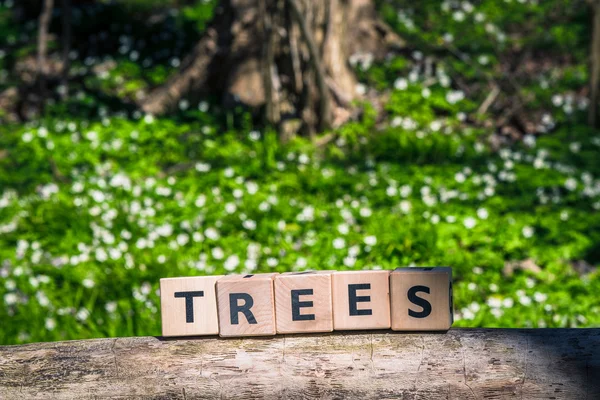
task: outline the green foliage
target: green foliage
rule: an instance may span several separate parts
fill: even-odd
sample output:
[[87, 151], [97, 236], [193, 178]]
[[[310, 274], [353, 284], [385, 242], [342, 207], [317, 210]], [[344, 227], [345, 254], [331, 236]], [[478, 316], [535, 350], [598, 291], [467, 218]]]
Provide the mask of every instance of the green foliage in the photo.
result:
[[[169, 276], [321, 269], [367, 269], [417, 265], [452, 265], [455, 271], [457, 326], [598, 326], [600, 303], [596, 294], [600, 288], [600, 274], [595, 272], [580, 280], [569, 260], [584, 260], [597, 265], [600, 226], [597, 165], [588, 160], [587, 151], [598, 151], [600, 138], [575, 127], [582, 149], [562, 150], [552, 137], [540, 139], [534, 148], [503, 149], [498, 155], [489, 154], [474, 138], [431, 132], [425, 137], [391, 128], [372, 140], [351, 142], [349, 130], [364, 138], [360, 125], [344, 127], [346, 142], [335, 145], [345, 155], [351, 149], [363, 155], [340, 160], [319, 156], [311, 144], [300, 139], [282, 147], [273, 132], [238, 130], [217, 135], [218, 128], [207, 115], [204, 123], [184, 124], [148, 117], [137, 120], [110, 118], [101, 123], [54, 118], [34, 125], [1, 127], [1, 148], [10, 148], [10, 156], [0, 159], [0, 179], [3, 183], [0, 212], [1, 299], [0, 318], [12, 321], [0, 332], [0, 343], [103, 336], [159, 334], [158, 279]], [[542, 270], [520, 270], [504, 276], [504, 263], [532, 259]], [[161, 174], [174, 166], [183, 166], [173, 176]], [[457, 146], [463, 146], [462, 156], [457, 156]]]
[[[83, 83], [73, 80], [69, 99], [47, 107], [45, 117], [27, 124], [0, 124], [0, 321], [0, 343], [131, 335], [159, 335], [160, 329], [158, 282], [161, 277], [192, 275], [322, 269], [360, 270], [415, 265], [448, 265], [454, 267], [456, 326], [519, 327], [600, 326], [600, 228], [599, 133], [583, 126], [586, 106], [581, 89], [587, 80], [588, 21], [582, 1], [419, 1], [390, 0], [377, 2], [382, 15], [416, 51], [375, 63], [367, 54], [353, 60], [362, 88], [385, 92], [386, 100], [377, 114], [375, 104], [363, 103], [361, 117], [330, 133], [335, 141], [321, 149], [301, 137], [281, 145], [276, 132], [253, 125], [253, 117], [240, 109], [220, 110], [208, 99], [183, 99], [170, 117], [158, 118], [142, 114], [130, 105], [137, 95], [165, 81], [188, 53], [212, 16], [217, 1], [198, 1], [177, 9], [178, 2], [134, 1], [75, 7], [73, 38], [88, 38], [74, 41], [73, 75], [85, 77]], [[525, 53], [535, 54], [538, 60], [559, 60], [520, 75], [517, 90], [524, 100], [523, 108], [539, 118], [539, 130], [517, 143], [496, 148], [488, 145], [490, 114], [476, 113], [488, 93], [490, 80], [502, 80], [506, 63]], [[32, 52], [35, 23], [16, 25], [7, 6], [0, 2], [0, 89], [17, 79], [9, 72], [18, 58]]]

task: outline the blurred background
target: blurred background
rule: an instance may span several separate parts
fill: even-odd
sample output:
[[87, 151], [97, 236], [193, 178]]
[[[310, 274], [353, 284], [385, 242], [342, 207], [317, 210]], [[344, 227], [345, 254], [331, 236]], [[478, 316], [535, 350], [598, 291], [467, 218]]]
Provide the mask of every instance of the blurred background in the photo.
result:
[[163, 277], [213, 274], [299, 271], [309, 269], [391, 269], [402, 266], [453, 266], [457, 327], [600, 327], [600, 139], [598, 105], [600, 70], [600, 2], [580, 0], [482, 0], [476, 1], [326, 0], [0, 0], [0, 344], [98, 337], [160, 334], [158, 281]]

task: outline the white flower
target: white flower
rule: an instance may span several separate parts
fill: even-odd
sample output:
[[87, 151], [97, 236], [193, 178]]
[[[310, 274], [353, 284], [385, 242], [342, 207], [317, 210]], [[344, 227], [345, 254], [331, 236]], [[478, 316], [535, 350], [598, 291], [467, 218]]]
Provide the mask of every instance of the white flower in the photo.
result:
[[371, 236], [366, 236], [364, 239], [364, 243], [369, 246], [373, 246], [376, 245], [377, 241], [377, 240], [376, 236], [370, 235]]
[[467, 286], [468, 290], [473, 291], [475, 291], [477, 289], [477, 285], [473, 282], [470, 282]]
[[571, 177], [567, 179], [564, 184], [565, 188], [566, 188], [570, 191], [572, 191], [576, 189], [578, 184], [576, 179]]
[[346, 243], [344, 239], [342, 238], [337, 238], [333, 240], [333, 247], [336, 249], [341, 249], [345, 247], [346, 245]]
[[278, 265], [278, 263], [279, 263], [277, 259], [273, 257], [269, 257], [266, 261], [268, 266], [270, 267], [274, 267]]
[[393, 187], [394, 186], [389, 186], [386, 190], [386, 194], [391, 197], [394, 196], [395, 196], [399, 193], [398, 192], [397, 188]]
[[473, 320], [475, 317], [475, 315], [471, 310], [467, 309], [463, 309], [462, 312], [462, 317], [467, 320]]
[[76, 320], [77, 319], [80, 321], [84, 321], [88, 319], [90, 315], [89, 311], [86, 309], [82, 308], [77, 312], [76, 316]]
[[162, 254], [157, 257], [157, 262], [160, 264], [164, 264], [166, 261], [166, 256]]
[[455, 174], [455, 178], [456, 182], [461, 183], [465, 182], [466, 178], [466, 176], [461, 172], [459, 172]]
[[250, 230], [255, 230], [257, 226], [256, 222], [253, 220], [248, 219], [244, 221], [243, 222], [242, 224], [245, 229]]
[[109, 313], [114, 313], [117, 309], [117, 303], [114, 301], [113, 301], [105, 304], [105, 310]]
[[359, 210], [360, 217], [367, 218], [371, 216], [372, 215], [372, 211], [370, 208], [364, 207]]
[[97, 132], [94, 131], [90, 131], [85, 134], [85, 136], [86, 138], [91, 141], [94, 142], [98, 140], [98, 136]]
[[250, 181], [246, 183], [246, 189], [248, 193], [252, 195], [256, 194], [259, 188], [259, 186], [254, 182]]
[[156, 233], [161, 236], [166, 237], [171, 236], [173, 232], [173, 226], [167, 223], [168, 224], [164, 224], [156, 228]]
[[571, 142], [569, 146], [570, 151], [574, 153], [578, 153], [581, 149], [581, 143], [577, 142]]
[[500, 308], [502, 305], [502, 300], [498, 297], [494, 297], [496, 296], [488, 298], [487, 303], [488, 306], [492, 308]]
[[536, 143], [536, 137], [533, 135], [529, 134], [524, 136], [523, 141], [525, 145], [531, 148], [535, 147]]
[[560, 107], [563, 103], [563, 96], [562, 96], [558, 94], [552, 96], [552, 102], [555, 107]]
[[411, 211], [412, 207], [412, 206], [411, 202], [407, 200], [404, 200], [400, 202], [400, 209], [402, 213], [407, 214]]
[[464, 221], [463, 223], [464, 225], [467, 229], [471, 229], [475, 226], [477, 222], [476, 222], [475, 218], [471, 217], [467, 217]]
[[464, 21], [465, 17], [465, 13], [462, 11], [455, 11], [453, 14], [453, 19], [458, 22], [460, 22]]
[[404, 78], [399, 78], [395, 80], [394, 85], [395, 89], [400, 90], [405, 90], [408, 86], [408, 81]]
[[348, 256], [349, 257], [345, 257], [343, 260], [344, 265], [348, 267], [353, 267], [356, 262], [356, 259], [357, 258]]
[[227, 214], [233, 214], [237, 209], [236, 205], [235, 204], [230, 202], [225, 205], [225, 210]]
[[90, 289], [94, 287], [95, 285], [95, 283], [92, 279], [88, 278], [87, 278], [82, 281], [82, 285], [86, 288]]
[[218, 231], [215, 229], [211, 227], [208, 227], [204, 232], [204, 234], [208, 239], [215, 240], [219, 239], [220, 236]]
[[249, 137], [252, 141], [256, 141], [260, 139], [260, 132], [259, 132], [255, 130], [250, 132], [249, 133]]
[[97, 261], [102, 262], [106, 261], [108, 259], [108, 255], [106, 251], [102, 248], [98, 248], [95, 252], [95, 257]]
[[477, 215], [480, 219], [484, 220], [488, 218], [489, 214], [487, 210], [488, 209], [483, 208], [479, 208], [477, 211]]
[[232, 271], [235, 270], [238, 265], [239, 265], [240, 261], [239, 257], [236, 255], [230, 255], [226, 260], [224, 264], [224, 268], [228, 271]]
[[144, 122], [147, 124], [152, 124], [154, 122], [154, 118], [153, 115], [149, 114], [146, 114], [144, 117]]
[[535, 292], [533, 297], [535, 301], [541, 303], [541, 302], [545, 302], [547, 300], [548, 296], [547, 294], [538, 292]]
[[343, 235], [345, 235], [349, 233], [349, 226], [346, 224], [339, 224], [337, 228], [338, 232]]
[[50, 331], [54, 330], [56, 327], [56, 321], [52, 318], [46, 318], [45, 323], [45, 328]]
[[412, 188], [408, 185], [404, 185], [400, 187], [400, 196], [404, 198], [408, 197], [412, 192]]
[[186, 234], [182, 233], [177, 236], [176, 240], [179, 246], [185, 246], [189, 241], [189, 236]]
[[519, 297], [519, 301], [522, 305], [527, 306], [531, 305], [532, 301], [531, 298], [525, 295]]
[[299, 268], [305, 268], [307, 266], [307, 262], [306, 258], [302, 257], [299, 257], [296, 261], [296, 266]]
[[502, 306], [505, 308], [509, 308], [513, 307], [514, 304], [514, 300], [511, 298], [505, 298], [502, 302]]
[[257, 261], [253, 259], [246, 259], [244, 263], [244, 266], [247, 271], [254, 271], [258, 265]]
[[458, 102], [463, 100], [465, 96], [464, 97], [464, 92], [460, 91], [461, 90], [455, 91], [450, 90], [446, 95], [446, 101], [451, 104], [454, 104]]
[[534, 228], [530, 226], [526, 226], [522, 228], [522, 233], [525, 238], [531, 238], [534, 234]]
[[17, 295], [14, 293], [8, 293], [4, 295], [4, 301], [6, 305], [13, 305], [17, 303], [18, 299]]
[[195, 169], [199, 172], [206, 172], [210, 171], [211, 167], [210, 164], [206, 163], [198, 162], [197, 164], [196, 162]]
[[218, 260], [222, 259], [224, 256], [224, 252], [220, 247], [216, 247], [211, 250], [212, 257]]

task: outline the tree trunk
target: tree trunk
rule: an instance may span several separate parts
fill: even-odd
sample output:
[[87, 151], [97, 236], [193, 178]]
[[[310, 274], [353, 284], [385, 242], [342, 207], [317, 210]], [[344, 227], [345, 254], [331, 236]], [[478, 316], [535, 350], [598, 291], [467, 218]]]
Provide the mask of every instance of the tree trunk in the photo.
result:
[[593, 32], [591, 48], [590, 88], [590, 103], [588, 117], [588, 122], [591, 127], [598, 127], [598, 115], [600, 99], [599, 97], [600, 85], [600, 0], [591, 1], [591, 5], [593, 17]]
[[61, 6], [62, 10], [62, 53], [63, 69], [61, 75], [61, 85], [63, 88], [63, 98], [68, 97], [68, 90], [70, 62], [69, 56], [71, 45], [71, 0], [62, 0]]
[[211, 92], [223, 94], [224, 106], [243, 104], [257, 110], [262, 109], [269, 124], [281, 128], [288, 120], [302, 120], [304, 132], [310, 133], [338, 126], [346, 120], [353, 100], [358, 98], [356, 77], [348, 62], [350, 55], [371, 53], [375, 59], [382, 59], [391, 50], [403, 46], [403, 42], [377, 17], [372, 0], [229, 0], [221, 4], [205, 36], [200, 40], [193, 53], [188, 56], [181, 69], [164, 85], [153, 90], [140, 103], [141, 108], [148, 113], [161, 114], [173, 109], [182, 97], [192, 93]]
[[47, 62], [46, 57], [47, 53], [48, 33], [51, 20], [54, 3], [54, 0], [44, 0], [42, 10], [39, 17], [38, 40], [37, 68], [38, 78], [37, 76], [40, 89], [40, 96], [42, 97], [41, 106], [43, 107], [44, 100], [47, 96], [46, 77], [48, 73]]

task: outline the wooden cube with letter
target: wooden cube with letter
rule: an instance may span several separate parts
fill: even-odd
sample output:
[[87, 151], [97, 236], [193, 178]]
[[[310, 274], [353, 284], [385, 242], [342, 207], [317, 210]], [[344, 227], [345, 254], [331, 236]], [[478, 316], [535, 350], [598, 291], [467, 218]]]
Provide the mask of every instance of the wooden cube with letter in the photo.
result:
[[160, 280], [162, 335], [166, 337], [173, 336], [214, 335], [219, 333], [215, 284], [221, 276], [200, 276], [196, 277], [166, 278]]
[[392, 329], [399, 331], [423, 331], [448, 330], [453, 322], [452, 277], [452, 270], [448, 267], [415, 267], [411, 268], [399, 268], [393, 271], [390, 276], [391, 311], [392, 317]]
[[334, 330], [386, 329], [390, 329], [389, 271], [378, 270], [380, 271], [353, 271], [337, 272], [333, 274], [332, 279], [333, 309]]
[[226, 276], [217, 281], [217, 299], [219, 318], [219, 333], [221, 337], [275, 335], [276, 331], [273, 280], [277, 274], [272, 272], [265, 274], [239, 275]]
[[277, 333], [329, 332], [333, 331], [332, 302], [332, 290], [331, 285], [332, 271], [307, 271], [296, 273], [292, 272], [279, 275], [275, 277], [275, 297]]

